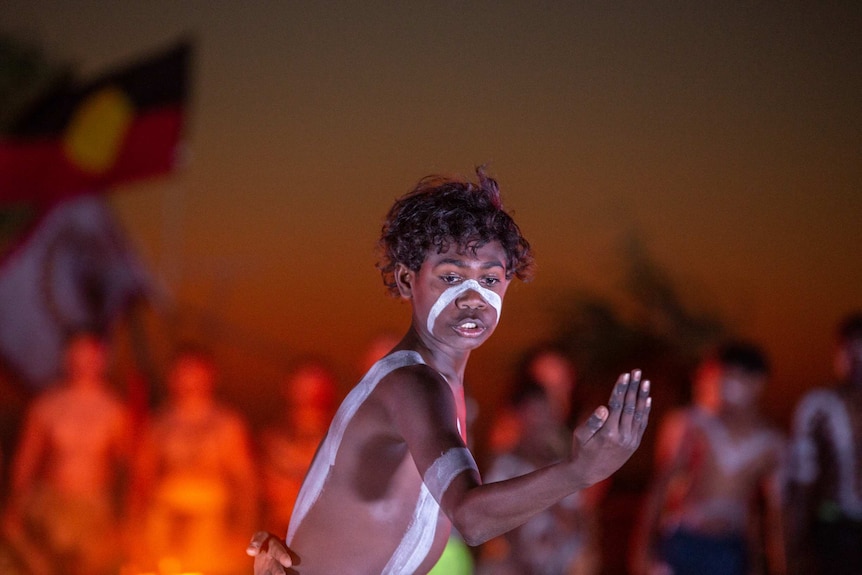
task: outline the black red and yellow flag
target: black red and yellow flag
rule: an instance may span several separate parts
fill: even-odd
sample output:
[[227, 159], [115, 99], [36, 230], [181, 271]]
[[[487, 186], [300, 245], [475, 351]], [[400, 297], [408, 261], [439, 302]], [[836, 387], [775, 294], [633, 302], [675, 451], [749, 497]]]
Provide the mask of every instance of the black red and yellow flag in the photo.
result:
[[81, 193], [102, 190], [114, 185], [170, 172], [177, 164], [189, 87], [191, 44], [184, 40], [170, 47], [80, 85], [68, 84], [59, 87], [33, 103], [0, 140], [0, 205], [22, 203], [45, 207], [55, 202]]
[[65, 81], [34, 100], [6, 126], [0, 140], [0, 371], [37, 388], [52, 384], [61, 372], [64, 337], [78, 329], [106, 330], [136, 299], [148, 297], [152, 284], [149, 273], [135, 253], [102, 195], [121, 183], [165, 174], [177, 167], [189, 91], [190, 43], [182, 41], [86, 82]]

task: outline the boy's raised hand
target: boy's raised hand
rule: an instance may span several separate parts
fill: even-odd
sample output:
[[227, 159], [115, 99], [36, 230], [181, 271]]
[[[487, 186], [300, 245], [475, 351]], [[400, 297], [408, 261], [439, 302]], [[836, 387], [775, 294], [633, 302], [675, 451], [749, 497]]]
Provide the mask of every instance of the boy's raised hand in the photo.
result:
[[287, 568], [293, 565], [290, 551], [278, 537], [265, 531], [258, 531], [253, 537], [246, 550], [248, 555], [254, 557], [254, 575], [284, 575]]
[[635, 370], [630, 373], [620, 375], [613, 389], [607, 407], [603, 406], [596, 409], [588, 420], [575, 429], [571, 462], [588, 486], [608, 477], [625, 463], [639, 446], [647, 424], [651, 403], [649, 392], [650, 384], [648, 380], [641, 380], [641, 371]]

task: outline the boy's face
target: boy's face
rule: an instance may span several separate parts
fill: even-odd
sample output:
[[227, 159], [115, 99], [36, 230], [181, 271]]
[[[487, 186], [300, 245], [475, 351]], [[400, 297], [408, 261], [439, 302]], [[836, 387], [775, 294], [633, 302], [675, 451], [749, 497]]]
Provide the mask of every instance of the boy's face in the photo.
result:
[[499, 242], [494, 241], [483, 246], [474, 253], [470, 250], [460, 253], [458, 246], [452, 245], [442, 253], [431, 252], [416, 273], [400, 264], [395, 277], [402, 296], [412, 302], [415, 328], [432, 338], [455, 348], [468, 350], [478, 347], [490, 336], [498, 322], [503, 297], [509, 284], [505, 269], [506, 254]]
[[730, 366], [723, 369], [721, 375], [721, 396], [722, 402], [725, 406], [743, 409], [755, 406], [765, 385], [766, 375], [751, 372], [738, 367]]
[[107, 351], [105, 345], [95, 337], [88, 335], [81, 335], [71, 341], [66, 352], [66, 358], [68, 375], [72, 378], [85, 378], [98, 379], [104, 376], [107, 363]]
[[215, 380], [215, 369], [207, 361], [193, 356], [182, 356], [176, 360], [169, 375], [169, 386], [175, 397], [184, 399], [208, 397], [212, 394]]
[[695, 385], [695, 404], [712, 412], [722, 407], [743, 409], [755, 406], [765, 386], [766, 378], [764, 374], [754, 373], [735, 366], [724, 366], [714, 361], [709, 361], [700, 368]]
[[840, 380], [862, 381], [862, 338], [853, 338], [839, 345], [836, 353], [834, 366], [836, 375]]

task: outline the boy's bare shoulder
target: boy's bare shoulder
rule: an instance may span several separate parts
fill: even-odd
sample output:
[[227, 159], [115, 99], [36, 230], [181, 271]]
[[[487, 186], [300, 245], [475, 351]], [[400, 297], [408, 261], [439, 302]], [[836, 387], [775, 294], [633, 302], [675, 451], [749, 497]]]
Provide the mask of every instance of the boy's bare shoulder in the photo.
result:
[[430, 402], [436, 402], [452, 398], [452, 393], [446, 380], [441, 374], [431, 367], [425, 364], [416, 364], [397, 368], [381, 379], [375, 391], [379, 401], [394, 409], [408, 409], [412, 406], [426, 405]]

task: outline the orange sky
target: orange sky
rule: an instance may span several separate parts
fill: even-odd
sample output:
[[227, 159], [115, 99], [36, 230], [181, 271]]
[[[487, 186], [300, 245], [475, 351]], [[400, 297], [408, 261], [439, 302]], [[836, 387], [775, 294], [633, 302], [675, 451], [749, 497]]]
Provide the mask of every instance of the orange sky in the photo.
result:
[[0, 29], [42, 43], [49, 52], [91, 74], [163, 46], [184, 32], [195, 35], [198, 52], [188, 129], [189, 164], [174, 177], [119, 189], [111, 200], [137, 246], [178, 301], [202, 307], [230, 329], [208, 334], [231, 339], [250, 362], [308, 351], [327, 353], [348, 373], [368, 340], [382, 329], [404, 330], [408, 309], [386, 297], [374, 268], [373, 247], [382, 217], [392, 200], [428, 172], [470, 174], [475, 164], [488, 162], [500, 182], [506, 202], [537, 251], [540, 272], [532, 284], [512, 289], [496, 337], [473, 358], [472, 380], [496, 380], [517, 349], [541, 336], [549, 324], [546, 302], [565, 288], [608, 289], [619, 280], [617, 245], [628, 234], [638, 232], [655, 258], [680, 282], [685, 296], [723, 314], [738, 331], [765, 344], [777, 371], [770, 399], [785, 414], [801, 389], [829, 376], [832, 325], [848, 310], [862, 307], [862, 192], [862, 9], [857, 2], [830, 2], [828, 7], [745, 5], [706, 8], [634, 3], [486, 2], [360, 3], [349, 9], [333, 3], [146, 2], [134, 3], [5, 0], [0, 6]]

